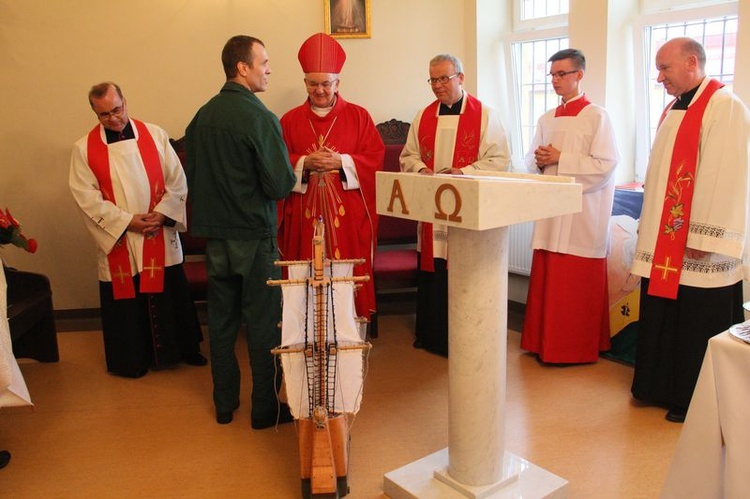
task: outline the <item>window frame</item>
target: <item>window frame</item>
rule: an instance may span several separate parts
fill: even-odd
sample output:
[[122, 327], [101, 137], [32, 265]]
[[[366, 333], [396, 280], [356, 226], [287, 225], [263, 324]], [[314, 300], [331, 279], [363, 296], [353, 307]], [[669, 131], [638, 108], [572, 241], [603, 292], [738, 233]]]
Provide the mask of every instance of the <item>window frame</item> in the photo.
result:
[[525, 19], [521, 19], [521, 13], [523, 9], [522, 4], [522, 0], [513, 0], [513, 28], [516, 33], [524, 31], [537, 30], [544, 30], [553, 28], [568, 27], [568, 13]]
[[521, 96], [520, 79], [516, 73], [516, 56], [514, 48], [515, 44], [569, 37], [568, 20], [568, 13], [525, 20], [520, 20], [521, 10], [521, 0], [513, 0], [513, 31], [504, 38], [505, 59], [510, 62], [510, 70], [506, 72], [507, 82], [507, 88], [511, 89], [509, 97], [513, 125], [507, 133], [511, 146], [511, 171], [525, 171], [524, 158], [526, 153], [523, 149], [523, 133], [521, 115]]
[[[649, 84], [648, 79], [651, 66], [655, 62], [646, 60], [647, 52], [645, 32], [648, 27], [664, 24], [673, 24], [696, 20], [720, 18], [726, 16], [738, 16], [738, 3], [734, 1], [713, 1], [708, 5], [695, 7], [696, 2], [687, 2], [683, 0], [662, 0], [662, 4], [666, 3], [673, 7], [668, 10], [656, 11], [652, 8], [648, 10], [644, 9], [644, 14], [640, 15], [635, 25], [633, 41], [634, 45], [634, 59], [637, 79], [640, 83], [635, 86], [636, 128], [636, 142], [634, 176], [636, 182], [644, 182], [651, 148], [650, 114], [647, 93]], [[735, 58], [735, 72], [738, 62]]]

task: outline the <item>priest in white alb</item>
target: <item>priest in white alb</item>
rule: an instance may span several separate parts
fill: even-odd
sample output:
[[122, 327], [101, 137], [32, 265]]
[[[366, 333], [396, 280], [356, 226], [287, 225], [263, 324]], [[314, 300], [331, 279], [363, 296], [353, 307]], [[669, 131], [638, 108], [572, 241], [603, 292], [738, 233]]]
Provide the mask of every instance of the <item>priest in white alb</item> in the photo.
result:
[[107, 371], [124, 377], [137, 378], [145, 375], [150, 368], [159, 369], [183, 362], [200, 367], [208, 363], [200, 353], [201, 330], [182, 267], [183, 255], [177, 231], [186, 229], [187, 182], [182, 167], [165, 131], [159, 127], [129, 118], [126, 101], [119, 87], [110, 81], [93, 86], [89, 94], [90, 104], [100, 123], [75, 143], [71, 158], [69, 186], [87, 227], [96, 244], [103, 335]]
[[644, 203], [632, 273], [641, 275], [641, 300], [632, 395], [639, 400], [668, 408], [666, 419], [675, 422], [684, 421], [708, 343], [709, 338], [744, 320], [742, 279], [748, 277], [747, 256], [748, 244], [750, 121], [748, 109], [727, 87], [705, 74], [706, 54], [701, 44], [690, 38], [676, 38], [665, 43], [656, 54], [658, 80], [675, 100], [664, 110], [652, 147], [644, 189]]
[[[510, 154], [506, 133], [495, 110], [485, 105], [463, 89], [464, 76], [462, 62], [452, 54], [441, 54], [430, 60], [428, 82], [436, 99], [424, 109], [419, 111], [412, 122], [405, 146], [400, 156], [401, 171], [425, 174], [469, 174], [478, 170], [506, 171], [510, 163]], [[418, 287], [415, 347], [448, 356], [448, 279], [447, 275], [448, 237], [446, 226], [419, 222], [418, 243], [420, 269], [418, 275]]]

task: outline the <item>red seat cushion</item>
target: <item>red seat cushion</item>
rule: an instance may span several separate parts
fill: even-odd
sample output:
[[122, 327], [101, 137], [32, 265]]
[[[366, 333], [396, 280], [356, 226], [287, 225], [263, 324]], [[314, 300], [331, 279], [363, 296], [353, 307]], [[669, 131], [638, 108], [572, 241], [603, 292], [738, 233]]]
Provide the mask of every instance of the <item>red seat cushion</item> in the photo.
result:
[[195, 300], [206, 300], [207, 298], [208, 279], [205, 261], [184, 261], [183, 266], [191, 296]]
[[416, 283], [417, 269], [417, 251], [414, 249], [398, 249], [400, 250], [382, 251], [376, 252], [373, 265], [373, 272], [376, 286], [380, 283], [387, 281], [412, 282]]

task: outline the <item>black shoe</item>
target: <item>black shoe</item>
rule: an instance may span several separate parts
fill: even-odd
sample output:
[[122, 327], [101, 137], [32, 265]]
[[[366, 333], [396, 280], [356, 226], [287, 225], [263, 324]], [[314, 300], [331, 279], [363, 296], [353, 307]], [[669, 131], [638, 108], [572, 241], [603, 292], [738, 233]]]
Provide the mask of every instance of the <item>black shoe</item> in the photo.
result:
[[686, 416], [686, 409], [679, 407], [671, 407], [665, 416], [665, 419], [671, 422], [680, 423], [684, 423]]
[[131, 373], [127, 373], [121, 372], [109, 371], [114, 375], [122, 377], [135, 379], [140, 378], [144, 376], [148, 373], [148, 369], [144, 368], [144, 369]]
[[199, 352], [194, 352], [196, 353], [187, 354], [183, 356], [183, 361], [187, 364], [193, 366], [204, 366], [208, 364], [208, 360]]
[[216, 422], [219, 424], [230, 424], [233, 420], [233, 412], [239, 407], [239, 403], [230, 411], [225, 412], [216, 410]]
[[232, 422], [233, 418], [233, 411], [227, 412], [218, 412], [217, 410], [216, 417], [216, 422], [219, 424], [228, 424]]
[[6, 450], [2, 450], [1, 452], [0, 450], [0, 469], [4, 468], [10, 462], [11, 456], [10, 452]]
[[268, 418], [251, 418], [251, 427], [254, 429], [263, 429], [292, 422], [294, 418], [291, 413], [289, 406], [285, 403], [281, 403], [278, 412], [278, 414]]

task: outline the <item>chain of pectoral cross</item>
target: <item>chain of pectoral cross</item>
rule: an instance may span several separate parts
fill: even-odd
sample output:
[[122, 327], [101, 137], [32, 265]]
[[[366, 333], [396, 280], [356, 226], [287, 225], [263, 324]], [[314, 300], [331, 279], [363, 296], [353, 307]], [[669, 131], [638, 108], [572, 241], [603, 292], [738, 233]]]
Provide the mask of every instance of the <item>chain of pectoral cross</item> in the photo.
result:
[[337, 120], [338, 116], [334, 118], [325, 135], [321, 134], [318, 134], [311, 120], [308, 120], [314, 135], [317, 141], [317, 145], [316, 150], [323, 148]]

